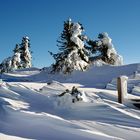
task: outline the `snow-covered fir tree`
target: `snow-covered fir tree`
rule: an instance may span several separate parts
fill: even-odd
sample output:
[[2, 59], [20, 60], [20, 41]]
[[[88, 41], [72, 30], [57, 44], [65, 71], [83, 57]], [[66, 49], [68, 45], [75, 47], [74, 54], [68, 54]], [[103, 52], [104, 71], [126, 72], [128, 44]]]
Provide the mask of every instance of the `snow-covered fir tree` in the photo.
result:
[[25, 68], [29, 68], [33, 65], [32, 64], [31, 62], [32, 58], [30, 50], [30, 43], [29, 43], [30, 41], [28, 37], [23, 37], [22, 42], [19, 46], [19, 44], [16, 44], [16, 46], [14, 50], [13, 49], [14, 55], [11, 57], [7, 57], [9, 58], [4, 59], [0, 65], [0, 71], [1, 73], [6, 72], [12, 71], [18, 69]]
[[54, 58], [56, 62], [53, 64], [52, 68], [52, 72], [61, 72], [65, 74], [70, 73], [74, 70], [82, 70], [82, 71], [86, 70], [89, 65], [88, 55], [88, 51], [85, 49], [84, 42], [82, 39], [83, 37], [82, 33], [83, 29], [82, 25], [79, 23], [72, 23], [71, 19], [70, 19], [64, 22], [64, 29], [62, 33], [61, 34], [60, 40], [58, 41], [59, 53], [55, 54], [51, 53], [51, 54]]
[[32, 65], [32, 58], [30, 48], [30, 42], [29, 37], [25, 36], [27, 37], [24, 37], [23, 36], [20, 50], [21, 54], [20, 59], [21, 57], [21, 67], [24, 68], [30, 68]]
[[[95, 56], [90, 57], [90, 61], [94, 63], [99, 62], [103, 64], [104, 63], [112, 65], [122, 65], [123, 63], [123, 57], [117, 53], [117, 51], [115, 49], [113, 43], [112, 45], [112, 40], [108, 35], [106, 32], [102, 32], [104, 33], [100, 33], [98, 36], [98, 40], [94, 41], [92, 40], [88, 40], [88, 42], [87, 42], [91, 47], [92, 54]], [[100, 63], [99, 65], [101, 65]]]
[[11, 64], [12, 70], [15, 70], [21, 68], [21, 57], [20, 59], [21, 55], [20, 48], [19, 44], [16, 44], [16, 46], [14, 50], [13, 49], [14, 54], [12, 58], [12, 66]]
[[0, 69], [1, 73], [6, 72], [7, 73], [14, 70], [19, 69], [21, 65], [20, 56], [20, 49], [18, 44], [16, 44], [16, 46], [14, 50], [13, 49], [14, 55], [11, 57], [7, 57], [9, 58], [4, 59], [0, 65]]
[[10, 70], [11, 72], [12, 61], [12, 57], [7, 57], [9, 58], [4, 59], [0, 65], [0, 73], [6, 72], [7, 74]]

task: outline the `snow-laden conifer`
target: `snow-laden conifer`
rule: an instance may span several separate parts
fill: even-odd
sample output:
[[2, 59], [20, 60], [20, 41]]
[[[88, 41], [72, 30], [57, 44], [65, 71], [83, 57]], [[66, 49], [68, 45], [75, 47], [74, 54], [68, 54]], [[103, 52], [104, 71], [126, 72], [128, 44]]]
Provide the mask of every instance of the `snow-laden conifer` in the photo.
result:
[[20, 51], [21, 51], [21, 58], [20, 56], [21, 60], [21, 64], [22, 68], [30, 68], [32, 65], [32, 61], [31, 63], [32, 59], [30, 48], [30, 42], [29, 37], [25, 36], [27, 37], [23, 37], [22, 40]]
[[94, 55], [90, 58], [91, 62], [96, 63], [97, 61], [102, 63], [102, 62], [107, 64], [114, 65], [122, 65], [123, 63], [123, 57], [117, 53], [117, 52], [112, 42], [112, 40], [106, 32], [102, 32], [104, 33], [100, 33], [98, 36], [98, 40], [92, 41], [94, 40], [88, 40], [88, 44], [91, 46], [91, 50], [93, 54]]
[[65, 74], [70, 73], [74, 70], [82, 70], [82, 71], [86, 70], [89, 64], [88, 61], [89, 63], [88, 57], [88, 53], [85, 47], [83, 39], [82, 41], [83, 35], [82, 36], [83, 28], [81, 24], [79, 23], [73, 23], [70, 18], [69, 20], [65, 21], [64, 24], [64, 29], [62, 33], [61, 34], [60, 40], [56, 41], [58, 42], [57, 47], [58, 45], [59, 52], [56, 54], [51, 53], [51, 54], [54, 58], [56, 62], [53, 64], [52, 69], [53, 69], [52, 72], [61, 72]]
[[9, 58], [4, 59], [0, 65], [0, 71], [1, 73], [6, 72], [12, 71], [17, 69], [26, 68], [30, 68], [32, 65], [32, 58], [30, 48], [30, 41], [28, 37], [23, 37], [22, 42], [19, 46], [19, 44], [16, 44], [16, 46], [13, 51], [14, 53], [12, 57], [7, 57]]

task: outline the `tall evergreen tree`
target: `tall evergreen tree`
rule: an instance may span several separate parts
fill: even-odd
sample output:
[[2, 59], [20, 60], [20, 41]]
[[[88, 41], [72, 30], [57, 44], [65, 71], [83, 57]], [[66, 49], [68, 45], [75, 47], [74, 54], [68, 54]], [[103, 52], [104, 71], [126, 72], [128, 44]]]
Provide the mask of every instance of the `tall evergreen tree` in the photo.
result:
[[20, 48], [21, 54], [21, 58], [20, 56], [21, 60], [21, 64], [22, 68], [30, 68], [32, 65], [32, 61], [31, 63], [32, 59], [30, 48], [30, 41], [28, 37], [23, 37], [22, 40], [22, 42], [20, 46], [22, 46]]
[[26, 68], [30, 68], [32, 65], [31, 61], [32, 59], [30, 48], [30, 41], [28, 37], [23, 37], [22, 42], [20, 45], [18, 44], [17, 43], [13, 51], [14, 53], [15, 54], [11, 57], [7, 57], [9, 58], [4, 59], [0, 65], [0, 71], [1, 73], [6, 72], [12, 71], [17, 69]]
[[72, 47], [70, 47], [74, 45], [70, 38], [71, 38], [72, 32], [71, 31], [73, 24], [71, 20], [71, 19], [66, 20], [68, 21], [64, 21], [64, 28], [59, 39], [58, 41], [57, 39], [57, 44], [58, 48], [60, 51], [64, 51], [66, 48], [66, 50], [70, 49], [71, 51]]
[[52, 66], [52, 72], [61, 72], [65, 74], [70, 73], [74, 70], [80, 70], [84, 71], [88, 66], [88, 55], [87, 51], [84, 47], [84, 43], [82, 39], [81, 40], [82, 36], [83, 27], [78, 23], [72, 23], [71, 19], [70, 19], [64, 22], [64, 28], [62, 34], [61, 32], [60, 40], [57, 41], [58, 44], [57, 44], [59, 51], [57, 54], [50, 53], [54, 58], [56, 62]]

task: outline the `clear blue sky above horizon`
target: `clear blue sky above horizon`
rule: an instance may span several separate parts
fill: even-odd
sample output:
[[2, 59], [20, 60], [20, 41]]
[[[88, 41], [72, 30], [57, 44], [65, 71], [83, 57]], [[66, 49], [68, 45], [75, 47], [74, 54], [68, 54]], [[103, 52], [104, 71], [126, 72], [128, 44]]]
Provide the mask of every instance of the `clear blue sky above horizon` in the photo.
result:
[[140, 61], [140, 0], [0, 0], [0, 62], [5, 58], [10, 56], [14, 53], [12, 51], [16, 43], [21, 43], [22, 36], [29, 36], [31, 41], [31, 49], [33, 52], [33, 62], [34, 66], [39, 67], [49, 66], [54, 62], [52, 57], [49, 55], [48, 51], [57, 52], [58, 50], [56, 41], [60, 35], [63, 29], [63, 21], [71, 17], [74, 22], [80, 21], [83, 25], [85, 29], [85, 34], [93, 39], [97, 38], [98, 33], [103, 32], [108, 32], [118, 53], [122, 55], [126, 64], [133, 63], [139, 63]]

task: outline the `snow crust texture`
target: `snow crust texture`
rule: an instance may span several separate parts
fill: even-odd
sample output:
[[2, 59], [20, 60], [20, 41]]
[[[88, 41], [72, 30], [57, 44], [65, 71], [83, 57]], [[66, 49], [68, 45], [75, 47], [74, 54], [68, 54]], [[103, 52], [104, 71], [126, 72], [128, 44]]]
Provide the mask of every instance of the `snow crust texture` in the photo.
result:
[[[139, 91], [139, 64], [133, 64], [133, 65], [114, 67], [106, 66], [98, 68], [91, 69], [86, 72], [83, 72], [83, 76], [81, 76], [81, 72], [75, 72], [67, 77], [64, 75], [49, 75], [50, 79], [47, 79], [47, 70], [40, 71], [40, 70], [35, 68], [22, 70], [7, 74], [2, 75], [2, 79], [0, 83], [0, 139], [5, 140], [18, 140], [23, 139], [27, 140], [29, 139], [44, 140], [48, 139], [59, 140], [72, 140], [70, 139], [79, 140], [139, 140], [140, 128], [140, 110], [135, 107], [127, 100], [123, 105], [118, 103], [117, 102], [117, 91], [115, 90], [104, 89], [106, 84], [107, 86], [109, 82], [114, 80], [118, 75], [122, 75], [124, 71], [129, 78], [131, 82], [129, 83], [132, 87], [129, 86], [132, 95], [138, 98], [140, 96], [137, 91]], [[73, 102], [73, 96], [71, 92], [74, 85], [78, 90], [82, 99], [75, 102]], [[59, 95], [67, 91], [67, 90], [71, 91], [61, 96]], [[98, 76], [94, 80], [94, 73]], [[107, 76], [107, 70], [111, 74]], [[101, 73], [103, 69], [104, 73]], [[138, 94], [133, 94], [135, 92]], [[91, 79], [88, 77], [92, 77]]]

